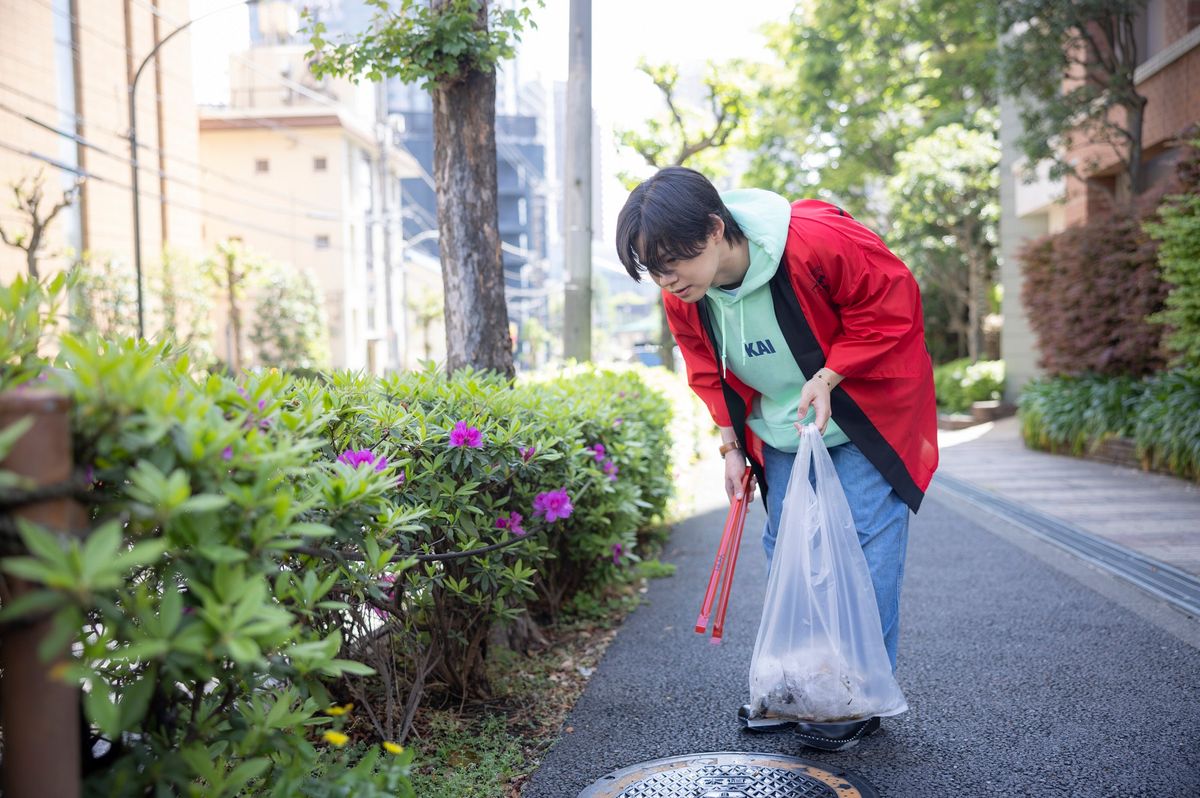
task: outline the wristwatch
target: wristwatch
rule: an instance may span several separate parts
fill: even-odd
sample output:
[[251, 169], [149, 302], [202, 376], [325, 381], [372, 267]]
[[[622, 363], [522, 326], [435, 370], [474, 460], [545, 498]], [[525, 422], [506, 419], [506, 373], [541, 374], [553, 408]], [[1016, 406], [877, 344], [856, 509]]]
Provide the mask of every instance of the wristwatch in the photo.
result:
[[740, 445], [736, 438], [735, 440], [722, 444], [719, 448], [720, 455], [723, 457], [730, 451], [740, 449]]

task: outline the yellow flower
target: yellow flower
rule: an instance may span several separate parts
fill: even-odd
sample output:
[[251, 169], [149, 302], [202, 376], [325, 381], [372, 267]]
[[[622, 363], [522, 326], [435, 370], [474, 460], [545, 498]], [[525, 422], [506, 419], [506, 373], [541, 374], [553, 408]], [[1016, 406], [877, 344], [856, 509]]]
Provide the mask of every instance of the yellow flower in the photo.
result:
[[382, 744], [384, 749], [390, 753], [397, 755], [402, 754], [404, 750], [403, 746], [391, 741], [384, 741]]
[[278, 368], [274, 367], [270, 367], [270, 373], [273, 375], [278, 374], [279, 372]]
[[325, 714], [335, 717], [340, 717], [350, 712], [354, 707], [354, 703], [349, 703], [344, 706], [334, 705], [324, 710]]
[[340, 732], [329, 730], [331, 731], [325, 731], [323, 735], [324, 740], [337, 747], [343, 747], [349, 740], [348, 735]]

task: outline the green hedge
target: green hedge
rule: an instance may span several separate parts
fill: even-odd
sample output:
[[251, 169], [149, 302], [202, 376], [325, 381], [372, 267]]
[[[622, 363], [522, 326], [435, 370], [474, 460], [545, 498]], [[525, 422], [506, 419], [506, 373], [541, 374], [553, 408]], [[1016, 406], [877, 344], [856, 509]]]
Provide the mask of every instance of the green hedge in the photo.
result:
[[[5, 559], [4, 570], [47, 588], [2, 612], [8, 619], [36, 610], [53, 610], [58, 640], [78, 646], [66, 677], [85, 685], [87, 722], [112, 753], [86, 782], [88, 795], [144, 795], [159, 789], [182, 795], [407, 795], [410, 752], [399, 748], [427, 685], [462, 696], [487, 694], [484, 671], [490, 631], [556, 617], [574, 599], [630, 578], [640, 543], [665, 512], [672, 483], [667, 441], [671, 408], [633, 369], [618, 373], [587, 370], [557, 379], [511, 385], [494, 376], [465, 372], [450, 378], [432, 369], [375, 380], [347, 372], [301, 380], [273, 371], [239, 378], [201, 373], [169, 343], [106, 342], [94, 337], [66, 337], [53, 367], [36, 357], [34, 328], [47, 319], [35, 309], [49, 299], [43, 287], [21, 282], [0, 291], [0, 333], [20, 347], [0, 365], [0, 387], [36, 379], [74, 399], [75, 458], [95, 531], [81, 544], [25, 527], [29, 557]], [[0, 430], [0, 459], [10, 437]]]
[[1003, 361], [980, 361], [972, 363], [970, 359], [964, 358], [943, 364], [934, 368], [934, 380], [937, 405], [943, 411], [955, 413], [969, 411], [973, 402], [1000, 399], [1003, 393], [1005, 374]]
[[1200, 377], [1195, 372], [1171, 371], [1143, 379], [1092, 376], [1039, 380], [1027, 385], [1019, 401], [1023, 435], [1027, 444], [1033, 448], [1079, 455], [1089, 452], [1110, 436], [1133, 438], [1144, 467], [1167, 471], [1187, 479], [1200, 479]]

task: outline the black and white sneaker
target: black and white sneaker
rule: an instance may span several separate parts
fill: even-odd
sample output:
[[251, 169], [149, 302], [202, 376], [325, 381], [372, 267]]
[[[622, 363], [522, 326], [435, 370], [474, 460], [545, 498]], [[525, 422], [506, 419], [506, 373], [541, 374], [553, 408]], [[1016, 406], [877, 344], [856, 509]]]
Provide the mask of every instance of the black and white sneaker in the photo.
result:
[[874, 717], [866, 720], [843, 723], [795, 723], [795, 734], [803, 745], [818, 750], [834, 752], [848, 750], [858, 744], [859, 740], [876, 732], [880, 727], [880, 718]]
[[739, 723], [747, 732], [762, 733], [775, 732], [791, 728], [797, 725], [795, 721], [784, 719], [768, 717], [761, 717], [757, 718], [751, 717], [751, 707], [748, 703], [738, 708], [737, 716]]

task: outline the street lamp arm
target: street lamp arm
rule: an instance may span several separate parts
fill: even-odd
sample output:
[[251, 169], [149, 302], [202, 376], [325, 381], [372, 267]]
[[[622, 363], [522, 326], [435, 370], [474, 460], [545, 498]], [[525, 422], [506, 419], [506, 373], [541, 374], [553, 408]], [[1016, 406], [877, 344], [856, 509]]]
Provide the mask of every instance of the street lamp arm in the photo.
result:
[[159, 41], [143, 60], [135, 73], [131, 86], [130, 91], [134, 91], [143, 71], [149, 63], [163, 46], [175, 36], [188, 28], [194, 23], [219, 13], [239, 7], [244, 6], [256, 5], [260, 0], [241, 0], [241, 1], [210, 11], [188, 20]]
[[[187, 21], [158, 41], [138, 67], [128, 88], [128, 104], [132, 204], [133, 222], [133, 250], [136, 280], [137, 327], [138, 337], [143, 339], [145, 330], [140, 220], [139, 177], [139, 158], [137, 132], [136, 90], [138, 82], [145, 68], [167, 42], [197, 21], [234, 8], [256, 4], [260, 0], [243, 0], [208, 12]], [[161, 102], [160, 98], [156, 98], [156, 102]]]

